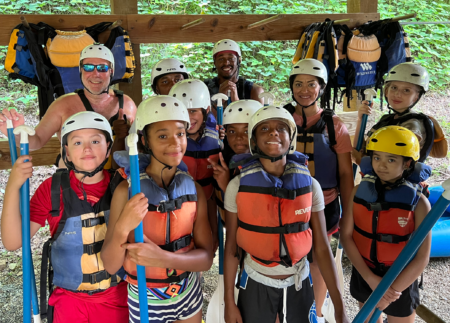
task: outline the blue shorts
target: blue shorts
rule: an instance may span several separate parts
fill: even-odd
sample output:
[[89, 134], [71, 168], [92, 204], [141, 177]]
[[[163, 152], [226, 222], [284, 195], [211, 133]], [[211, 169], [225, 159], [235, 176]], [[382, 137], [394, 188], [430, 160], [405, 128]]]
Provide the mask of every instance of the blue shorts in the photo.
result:
[[[185, 320], [190, 318], [197, 314], [202, 309], [203, 301], [203, 295], [197, 273], [191, 273], [187, 278], [175, 286], [173, 285], [165, 288], [157, 289], [147, 289], [148, 313], [150, 323], [151, 322], [167, 323], [179, 320]], [[129, 283], [128, 291], [129, 321], [135, 323], [140, 322], [138, 294], [138, 287]], [[184, 283], [188, 284], [180, 294], [174, 293], [172, 289], [178, 289]], [[162, 295], [171, 295], [169, 298]], [[155, 293], [158, 289], [160, 293]]]

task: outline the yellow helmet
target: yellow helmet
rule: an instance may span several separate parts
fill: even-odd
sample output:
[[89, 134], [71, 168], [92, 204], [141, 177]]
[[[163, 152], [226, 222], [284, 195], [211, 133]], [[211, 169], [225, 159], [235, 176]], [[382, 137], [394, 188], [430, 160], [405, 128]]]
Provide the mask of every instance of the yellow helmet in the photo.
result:
[[420, 156], [420, 147], [419, 142], [415, 134], [406, 128], [398, 126], [386, 126], [375, 131], [369, 139], [366, 147], [366, 151], [377, 151], [389, 153], [406, 157], [410, 157], [416, 162]]

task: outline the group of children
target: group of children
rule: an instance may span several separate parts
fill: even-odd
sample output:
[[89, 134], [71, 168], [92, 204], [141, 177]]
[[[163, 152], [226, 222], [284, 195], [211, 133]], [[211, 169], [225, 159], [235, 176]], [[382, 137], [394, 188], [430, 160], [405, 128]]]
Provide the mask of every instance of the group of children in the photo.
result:
[[[430, 176], [431, 168], [423, 164], [434, 143], [447, 142], [425, 131], [424, 122], [434, 123], [409, 111], [428, 89], [428, 76], [425, 69], [412, 63], [403, 63], [393, 68], [386, 79], [386, 99], [394, 112], [372, 128], [363, 152], [353, 150], [348, 131], [342, 121], [331, 111], [320, 109], [318, 102], [328, 81], [326, 67], [315, 59], [304, 59], [295, 64], [288, 78], [294, 103], [279, 107], [248, 99], [235, 101], [224, 108], [222, 130], [218, 127], [208, 88], [203, 81], [188, 78], [186, 67], [177, 60], [178, 69], [171, 68], [173, 62], [159, 62], [152, 74], [153, 89], [158, 95], [143, 101], [136, 110], [135, 128], [141, 135], [140, 173], [141, 193], [130, 198], [130, 184], [126, 179], [131, 167], [126, 152], [115, 152], [114, 157], [121, 170], [114, 173], [103, 169], [112, 147], [111, 127], [105, 118], [94, 112], [79, 112], [65, 121], [61, 134], [62, 159], [67, 166], [41, 184], [31, 200], [31, 236], [48, 221], [52, 237], [49, 243], [54, 286], [49, 301], [54, 322], [140, 322], [137, 280], [137, 265], [146, 266], [148, 313], [151, 322], [201, 322], [203, 295], [198, 272], [210, 270], [217, 245], [217, 221], [224, 220], [226, 227], [225, 262], [225, 319], [226, 323], [247, 322], [324, 322], [321, 311], [327, 290], [334, 305], [336, 322], [349, 322], [338, 284], [337, 272], [329, 242], [332, 234], [339, 230], [343, 247], [353, 266], [349, 292], [362, 306], [430, 209], [420, 184]], [[377, 306], [387, 314], [389, 322], [414, 322], [415, 310], [419, 303], [417, 279], [428, 263], [431, 238], [429, 234], [414, 259], [397, 278]], [[19, 207], [19, 188], [33, 173], [31, 156], [21, 156], [14, 165], [6, 189], [1, 223], [3, 245], [10, 251], [21, 247], [21, 219]], [[353, 187], [352, 154], [364, 175], [360, 185]], [[142, 221], [144, 230], [144, 243], [134, 243], [134, 230]], [[370, 114], [370, 108], [365, 101], [359, 114]], [[239, 297], [235, 303], [235, 286], [239, 287]]]

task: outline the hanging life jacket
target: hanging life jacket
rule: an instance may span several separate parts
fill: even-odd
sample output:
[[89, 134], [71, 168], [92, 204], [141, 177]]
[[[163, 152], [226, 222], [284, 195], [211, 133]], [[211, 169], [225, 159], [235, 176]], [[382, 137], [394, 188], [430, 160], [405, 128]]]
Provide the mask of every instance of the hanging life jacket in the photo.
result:
[[[334, 124], [333, 122], [334, 110], [324, 109], [318, 122], [314, 125], [306, 129], [306, 119], [303, 115], [303, 126], [297, 125], [297, 141], [296, 150], [308, 156], [308, 161], [307, 165], [311, 175], [318, 181], [321, 186], [322, 190], [332, 189], [338, 186], [338, 170], [337, 155], [333, 148], [336, 143]], [[288, 110], [292, 115], [296, 109], [290, 104], [283, 107]]]
[[[253, 82], [250, 81], [243, 78], [244, 77], [239, 77], [237, 82], [236, 83], [237, 90], [238, 96], [240, 100], [245, 99], [251, 99], [251, 93], [253, 86]], [[218, 77], [214, 77], [213, 79], [208, 79], [203, 82], [207, 85], [211, 97], [215, 94], [219, 93], [220, 84], [219, 83]], [[212, 106], [215, 106], [216, 104], [214, 101]]]
[[57, 230], [53, 237], [44, 244], [42, 256], [40, 289], [41, 293], [41, 314], [47, 315], [47, 303], [46, 290], [48, 286], [50, 296], [56, 286], [74, 292], [80, 292], [90, 294], [103, 291], [118, 284], [124, 275], [123, 269], [119, 270], [115, 275], [111, 275], [104, 269], [100, 254], [106, 233], [112, 197], [115, 189], [123, 179], [118, 173], [112, 175], [109, 187], [97, 203], [93, 206], [88, 202], [79, 198], [70, 185], [70, 176], [68, 169], [60, 169], [52, 176], [51, 193], [52, 209], [51, 215], [57, 218], [60, 214], [61, 196], [64, 208]]
[[[130, 38], [128, 32], [119, 25], [111, 30], [107, 39], [103, 44], [110, 49], [113, 54], [115, 63], [114, 64], [114, 74], [111, 85], [121, 82], [126, 83], [132, 83], [136, 66], [135, 58]], [[86, 32], [97, 42], [101, 42], [99, 38], [101, 33], [106, 32], [113, 22], [103, 22], [86, 28]]]
[[353, 239], [360, 253], [369, 267], [385, 272], [394, 262], [406, 244], [415, 229], [414, 211], [422, 193], [422, 187], [419, 183], [428, 179], [431, 173], [431, 168], [423, 163], [417, 162], [412, 174], [402, 182], [389, 190], [384, 188], [372, 167], [370, 156], [362, 157], [361, 170], [365, 175], [361, 181], [353, 201], [353, 212], [354, 222]]
[[[261, 264], [270, 267], [277, 263], [290, 268], [308, 254], [312, 246], [312, 232], [309, 226], [312, 203], [312, 180], [306, 165], [306, 158], [303, 154], [297, 152], [287, 155], [287, 162], [284, 173], [280, 178], [266, 172], [259, 160], [254, 160], [244, 164], [241, 170], [240, 184], [236, 199], [238, 214], [237, 244], [256, 261]], [[236, 162], [249, 158], [250, 154], [235, 155], [232, 160]]]
[[[193, 228], [197, 212], [197, 194], [195, 183], [192, 178], [187, 172], [187, 167], [183, 162], [178, 166], [174, 178], [166, 190], [160, 187], [145, 173], [145, 169], [149, 162], [148, 156], [142, 159], [140, 154], [139, 161], [141, 191], [148, 199], [149, 204], [147, 213], [142, 222], [145, 235], [164, 250], [176, 253], [185, 253], [195, 248], [192, 236]], [[152, 288], [159, 288], [164, 287], [171, 283], [180, 282], [190, 274], [185, 271], [174, 269], [154, 267], [146, 267], [146, 277], [147, 287]], [[123, 265], [127, 275], [126, 281], [137, 286], [137, 265], [127, 257]], [[125, 167], [125, 173], [129, 173], [129, 169], [128, 158], [115, 153], [114, 157], [116, 161], [120, 166]], [[134, 232], [131, 232], [128, 241], [134, 243]]]
[[207, 114], [204, 133], [198, 141], [193, 140], [188, 137], [187, 142], [187, 148], [184, 156], [183, 161], [187, 166], [190, 174], [202, 187], [205, 193], [206, 199], [209, 199], [212, 195], [214, 189], [213, 186], [213, 170], [212, 166], [208, 161], [208, 159], [218, 162], [221, 149], [218, 132], [216, 129], [216, 121], [213, 114], [211, 112]]
[[395, 119], [396, 114], [387, 114], [383, 115], [379, 121], [368, 131], [367, 136], [369, 137], [377, 130], [383, 127], [387, 126], [396, 125], [400, 125], [407, 121], [412, 119], [416, 119], [422, 121], [425, 128], [426, 134], [426, 139], [424, 144], [422, 148], [421, 147], [419, 162], [424, 162], [430, 153], [434, 142], [434, 126], [433, 122], [429, 117], [422, 113], [415, 113], [411, 112]]

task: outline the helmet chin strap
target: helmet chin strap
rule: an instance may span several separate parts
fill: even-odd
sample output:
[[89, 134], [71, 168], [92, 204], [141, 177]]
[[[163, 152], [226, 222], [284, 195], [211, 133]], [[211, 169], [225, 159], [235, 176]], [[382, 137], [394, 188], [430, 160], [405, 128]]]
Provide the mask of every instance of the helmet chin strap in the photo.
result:
[[152, 151], [149, 147], [148, 144], [148, 140], [147, 135], [145, 129], [144, 129], [143, 133], [145, 142], [144, 149], [145, 152], [149, 154], [150, 157], [155, 159], [157, 161], [164, 166], [161, 171], [161, 173], [160, 175], [163, 186], [163, 187], [167, 192], [168, 190], [168, 189], [165, 183], [162, 175], [164, 170], [166, 169], [170, 170], [174, 167], [160, 161], [155, 155], [154, 155]]
[[84, 85], [81, 73], [80, 72], [80, 76], [81, 82], [82, 84], [84, 89], [88, 91], [90, 94], [95, 95], [101, 95], [107, 93], [109, 93], [109, 89], [111, 82], [113, 78], [112, 74], [110, 77], [110, 81], [106, 89], [104, 90], [100, 93], [94, 93], [91, 91]]
[[316, 102], [320, 99], [324, 92], [323, 89], [321, 89], [317, 98], [309, 105], [305, 106], [300, 104], [295, 98], [294, 94], [292, 94], [292, 97], [295, 102], [301, 107], [304, 109], [305, 109], [312, 106], [316, 104]]
[[421, 98], [424, 93], [425, 92], [421, 91], [418, 98], [415, 103], [414, 103], [410, 106], [404, 111], [400, 113], [399, 113], [391, 107], [387, 98], [387, 96], [385, 96], [385, 99], [387, 103], [387, 107], [390, 115], [391, 111], [393, 111], [393, 113], [399, 116], [402, 116], [410, 112], [411, 109], [419, 102]]

